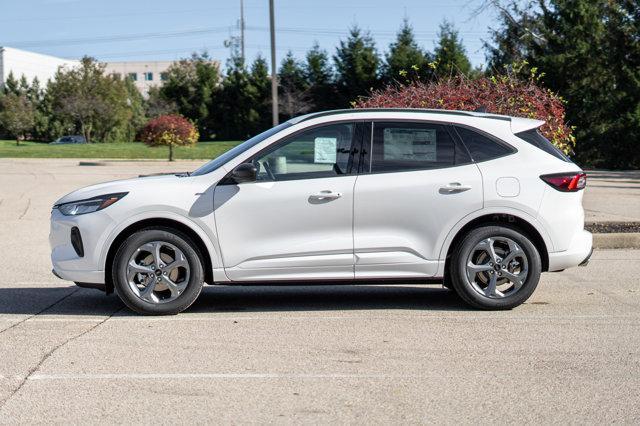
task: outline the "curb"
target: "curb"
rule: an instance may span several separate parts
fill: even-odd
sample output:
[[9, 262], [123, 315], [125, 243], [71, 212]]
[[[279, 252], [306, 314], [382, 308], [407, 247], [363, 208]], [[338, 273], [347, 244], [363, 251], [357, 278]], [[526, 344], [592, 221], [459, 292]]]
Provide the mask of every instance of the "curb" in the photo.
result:
[[596, 249], [640, 249], [640, 233], [593, 233], [593, 247]]

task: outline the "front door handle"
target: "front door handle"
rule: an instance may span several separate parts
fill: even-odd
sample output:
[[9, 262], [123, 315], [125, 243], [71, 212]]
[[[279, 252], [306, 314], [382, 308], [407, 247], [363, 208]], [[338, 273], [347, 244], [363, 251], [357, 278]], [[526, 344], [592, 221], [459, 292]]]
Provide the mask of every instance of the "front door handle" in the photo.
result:
[[462, 185], [461, 183], [457, 182], [453, 182], [448, 184], [441, 187], [440, 186], [439, 193], [442, 194], [454, 194], [463, 192], [467, 191], [471, 189], [471, 186]]
[[339, 198], [343, 195], [341, 193], [328, 190], [325, 190], [318, 193], [310, 195], [308, 199], [315, 201], [325, 201], [334, 200]]

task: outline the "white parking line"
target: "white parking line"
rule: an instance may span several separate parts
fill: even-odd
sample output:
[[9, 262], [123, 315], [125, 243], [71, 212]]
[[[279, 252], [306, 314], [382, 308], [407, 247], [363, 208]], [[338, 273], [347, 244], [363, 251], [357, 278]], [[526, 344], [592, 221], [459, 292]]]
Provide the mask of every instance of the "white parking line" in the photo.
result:
[[285, 379], [289, 378], [298, 379], [379, 379], [402, 378], [424, 378], [427, 376], [412, 374], [321, 374], [297, 373], [147, 373], [126, 373], [116, 374], [112, 373], [98, 374], [33, 374], [27, 379], [30, 381], [48, 381], [71, 380], [165, 380], [188, 379]]
[[[622, 315], [608, 315], [604, 314], [588, 315], [566, 315], [558, 316], [550, 315], [520, 316], [498, 315], [457, 316], [445, 315], [411, 315], [401, 314], [381, 316], [373, 316], [365, 315], [357, 316], [353, 315], [337, 316], [280, 316], [268, 315], [256, 317], [252, 316], [232, 316], [191, 317], [184, 315], [177, 317], [147, 317], [143, 316], [121, 317], [111, 317], [108, 323], [120, 322], [208, 322], [290, 320], [296, 321], [317, 320], [392, 320], [415, 319], [450, 321], [468, 321], [491, 320], [497, 319], [502, 320], [527, 321], [548, 320], [640, 320], [640, 315], [636, 314]], [[103, 321], [105, 317], [87, 318], [61, 317], [40, 317], [29, 318], [28, 322], [81, 322], [94, 323]], [[12, 318], [0, 317], [0, 321], [17, 322], [24, 318]]]

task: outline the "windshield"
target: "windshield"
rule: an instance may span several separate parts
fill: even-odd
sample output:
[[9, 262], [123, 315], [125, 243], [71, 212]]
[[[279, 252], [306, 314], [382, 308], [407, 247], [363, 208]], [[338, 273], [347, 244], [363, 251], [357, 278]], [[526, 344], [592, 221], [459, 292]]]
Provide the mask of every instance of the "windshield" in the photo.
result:
[[288, 122], [285, 122], [270, 129], [251, 138], [229, 150], [194, 171], [191, 175], [194, 176], [207, 174], [217, 169], [229, 161], [268, 138], [284, 129], [289, 128], [292, 124]]

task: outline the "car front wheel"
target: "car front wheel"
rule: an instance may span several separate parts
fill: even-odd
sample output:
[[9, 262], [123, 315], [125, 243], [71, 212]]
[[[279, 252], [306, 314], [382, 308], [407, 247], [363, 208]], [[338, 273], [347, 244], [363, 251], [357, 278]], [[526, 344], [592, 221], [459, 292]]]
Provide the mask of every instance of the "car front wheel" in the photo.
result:
[[154, 315], [169, 315], [176, 314], [186, 309], [196, 300], [202, 289], [204, 276], [201, 258], [195, 245], [188, 236], [178, 231], [167, 228], [147, 228], [134, 233], [121, 244], [114, 259], [112, 275], [114, 279], [114, 286], [119, 297], [129, 308], [141, 314]]
[[541, 261], [539, 253], [529, 238], [517, 229], [505, 226], [483, 226], [470, 231], [454, 251], [451, 261], [451, 282], [454, 289], [463, 300], [473, 307], [489, 310], [511, 309], [521, 304], [529, 298], [539, 282], [541, 271]]

